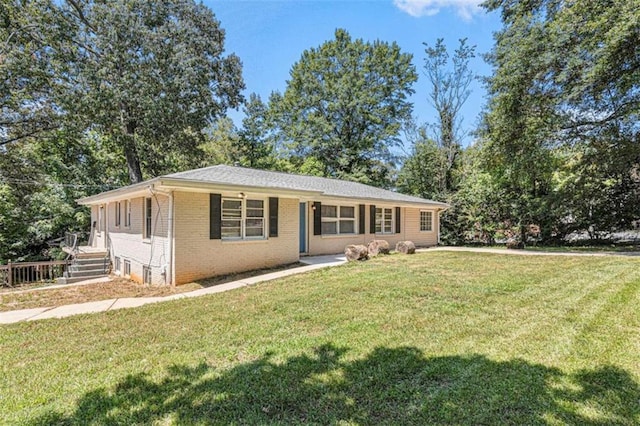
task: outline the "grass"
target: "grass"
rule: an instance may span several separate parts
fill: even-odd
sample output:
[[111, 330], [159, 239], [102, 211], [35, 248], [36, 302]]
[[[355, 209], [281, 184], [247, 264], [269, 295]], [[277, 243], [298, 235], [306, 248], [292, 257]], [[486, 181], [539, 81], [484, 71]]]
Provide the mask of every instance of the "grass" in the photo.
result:
[[[543, 252], [558, 253], [583, 253], [606, 254], [623, 254], [635, 255], [640, 253], [640, 246], [636, 244], [611, 244], [589, 245], [567, 245], [557, 246], [528, 244], [524, 250], [527, 251]], [[508, 250], [504, 244], [498, 245], [471, 245], [472, 248], [487, 248]]]
[[428, 252], [409, 256], [394, 255], [300, 275], [226, 293], [119, 311], [0, 327], [0, 424], [431, 424], [640, 424], [640, 259], [611, 257], [527, 257], [472, 253]]
[[622, 254], [627, 253], [635, 253], [640, 252], [640, 247], [636, 244], [604, 244], [600, 245], [575, 245], [553, 246], [539, 246], [529, 245], [524, 250], [555, 252], [593, 253], [618, 253]]
[[108, 282], [80, 285], [73, 285], [57, 288], [35, 288], [27, 290], [17, 289], [3, 289], [0, 293], [0, 312], [41, 307], [51, 307], [117, 298], [138, 297], [156, 297], [192, 291], [203, 288], [267, 273], [301, 266], [300, 262], [273, 268], [268, 268], [246, 272], [215, 277], [184, 284], [176, 287], [139, 284], [127, 279], [117, 277]]

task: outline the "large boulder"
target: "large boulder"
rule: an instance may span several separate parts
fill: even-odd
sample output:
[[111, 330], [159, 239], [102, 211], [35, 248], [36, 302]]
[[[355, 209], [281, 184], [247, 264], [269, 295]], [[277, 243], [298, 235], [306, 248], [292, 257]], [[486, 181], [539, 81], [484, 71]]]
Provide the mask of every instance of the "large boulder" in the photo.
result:
[[511, 238], [507, 240], [506, 244], [506, 248], [509, 249], [519, 249], [521, 250], [525, 248], [525, 246], [523, 242], [519, 240], [514, 238]]
[[396, 244], [396, 251], [400, 253], [407, 254], [414, 254], [416, 249], [415, 244], [411, 241], [401, 241]]
[[364, 260], [368, 259], [368, 250], [366, 246], [362, 245], [348, 245], [345, 249], [345, 255], [348, 261]]
[[390, 247], [388, 242], [384, 240], [372, 240], [367, 247], [369, 255], [373, 257], [377, 256], [380, 254], [389, 254], [390, 250]]

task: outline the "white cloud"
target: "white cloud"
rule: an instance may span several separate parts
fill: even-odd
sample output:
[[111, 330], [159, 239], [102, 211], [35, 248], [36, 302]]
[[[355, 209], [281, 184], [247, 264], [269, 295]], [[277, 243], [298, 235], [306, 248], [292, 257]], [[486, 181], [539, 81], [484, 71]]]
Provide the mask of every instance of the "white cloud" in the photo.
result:
[[393, 2], [396, 7], [414, 17], [431, 16], [436, 14], [443, 8], [451, 7], [455, 9], [460, 17], [466, 21], [470, 21], [473, 15], [482, 11], [479, 5], [484, 0], [394, 0]]

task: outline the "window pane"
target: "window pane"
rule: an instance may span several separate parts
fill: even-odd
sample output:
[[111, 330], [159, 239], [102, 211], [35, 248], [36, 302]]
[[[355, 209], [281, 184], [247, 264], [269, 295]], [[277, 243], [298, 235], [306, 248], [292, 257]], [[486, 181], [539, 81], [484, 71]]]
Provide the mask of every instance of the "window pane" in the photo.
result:
[[392, 227], [390, 222], [385, 222], [384, 227], [384, 232], [387, 233], [391, 233], [392, 231]]
[[241, 204], [242, 204], [241, 200], [223, 199], [222, 204], [222, 208], [225, 209], [241, 209]]
[[246, 222], [246, 226], [249, 227], [260, 227], [260, 229], [263, 225], [263, 219], [259, 218], [261, 219], [247, 219]]
[[223, 221], [229, 219], [233, 221], [237, 220], [237, 224], [236, 222], [228, 226], [233, 227], [239, 227], [240, 225], [239, 220], [242, 215], [242, 200], [224, 199], [222, 201], [222, 208], [223, 228], [225, 222]]
[[247, 208], [246, 212], [246, 216], [249, 217], [263, 217], [263, 209], [251, 209]]
[[247, 200], [247, 208], [257, 208], [262, 209], [263, 207], [263, 201], [261, 200]]
[[383, 220], [382, 209], [380, 208], [376, 208], [375, 211], [375, 232], [377, 233], [381, 233], [383, 228], [382, 226]]
[[326, 205], [321, 205], [321, 215], [322, 217], [335, 218], [337, 217], [337, 208], [336, 206]]
[[232, 209], [227, 215], [227, 211], [223, 212], [223, 219], [221, 225], [221, 234], [222, 238], [237, 238], [241, 237], [241, 223], [239, 211], [237, 215]]
[[420, 212], [420, 227], [421, 231], [431, 231], [432, 229], [432, 212], [427, 212], [424, 211]]
[[239, 210], [223, 210], [222, 214], [223, 218], [228, 218], [232, 219], [235, 218], [240, 219], [241, 217], [241, 211]]
[[389, 220], [389, 222], [392, 218], [392, 213], [391, 209], [385, 209], [385, 215], [384, 213], [385, 220]]
[[353, 220], [340, 220], [340, 233], [342, 234], [355, 233], [355, 221]]
[[332, 235], [333, 234], [337, 234], [337, 222], [322, 222], [322, 234]]
[[340, 206], [340, 217], [345, 218], [355, 218], [355, 207], [344, 206]]
[[240, 220], [230, 219], [224, 219], [221, 224], [222, 228], [230, 227], [235, 228], [237, 227], [238, 229], [241, 225], [241, 221]]
[[222, 230], [221, 235], [222, 233], [222, 238], [235, 238], [240, 237], [240, 227], [223, 227]]
[[257, 228], [253, 228], [247, 227], [245, 230], [246, 237], [262, 237], [263, 235], [263, 231], [262, 227]]

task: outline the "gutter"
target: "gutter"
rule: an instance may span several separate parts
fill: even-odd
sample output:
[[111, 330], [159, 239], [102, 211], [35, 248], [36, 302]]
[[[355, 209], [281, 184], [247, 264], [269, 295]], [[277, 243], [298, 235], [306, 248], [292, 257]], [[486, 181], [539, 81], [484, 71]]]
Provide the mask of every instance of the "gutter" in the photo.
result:
[[271, 194], [276, 193], [295, 196], [320, 196], [325, 193], [321, 191], [283, 188], [274, 186], [259, 186], [212, 182], [185, 179], [175, 178], [162, 178], [161, 176], [159, 184], [164, 187], [176, 189], [186, 188], [193, 189], [200, 189], [209, 191], [213, 190], [220, 191], [242, 191], [258, 193], [264, 193]]
[[153, 179], [127, 186], [104, 192], [91, 196], [81, 198], [75, 200], [78, 204], [83, 205], [101, 204], [107, 202], [111, 199], [117, 200], [123, 198], [122, 195], [138, 190], [141, 191], [146, 190], [150, 186], [157, 182], [158, 178]]

